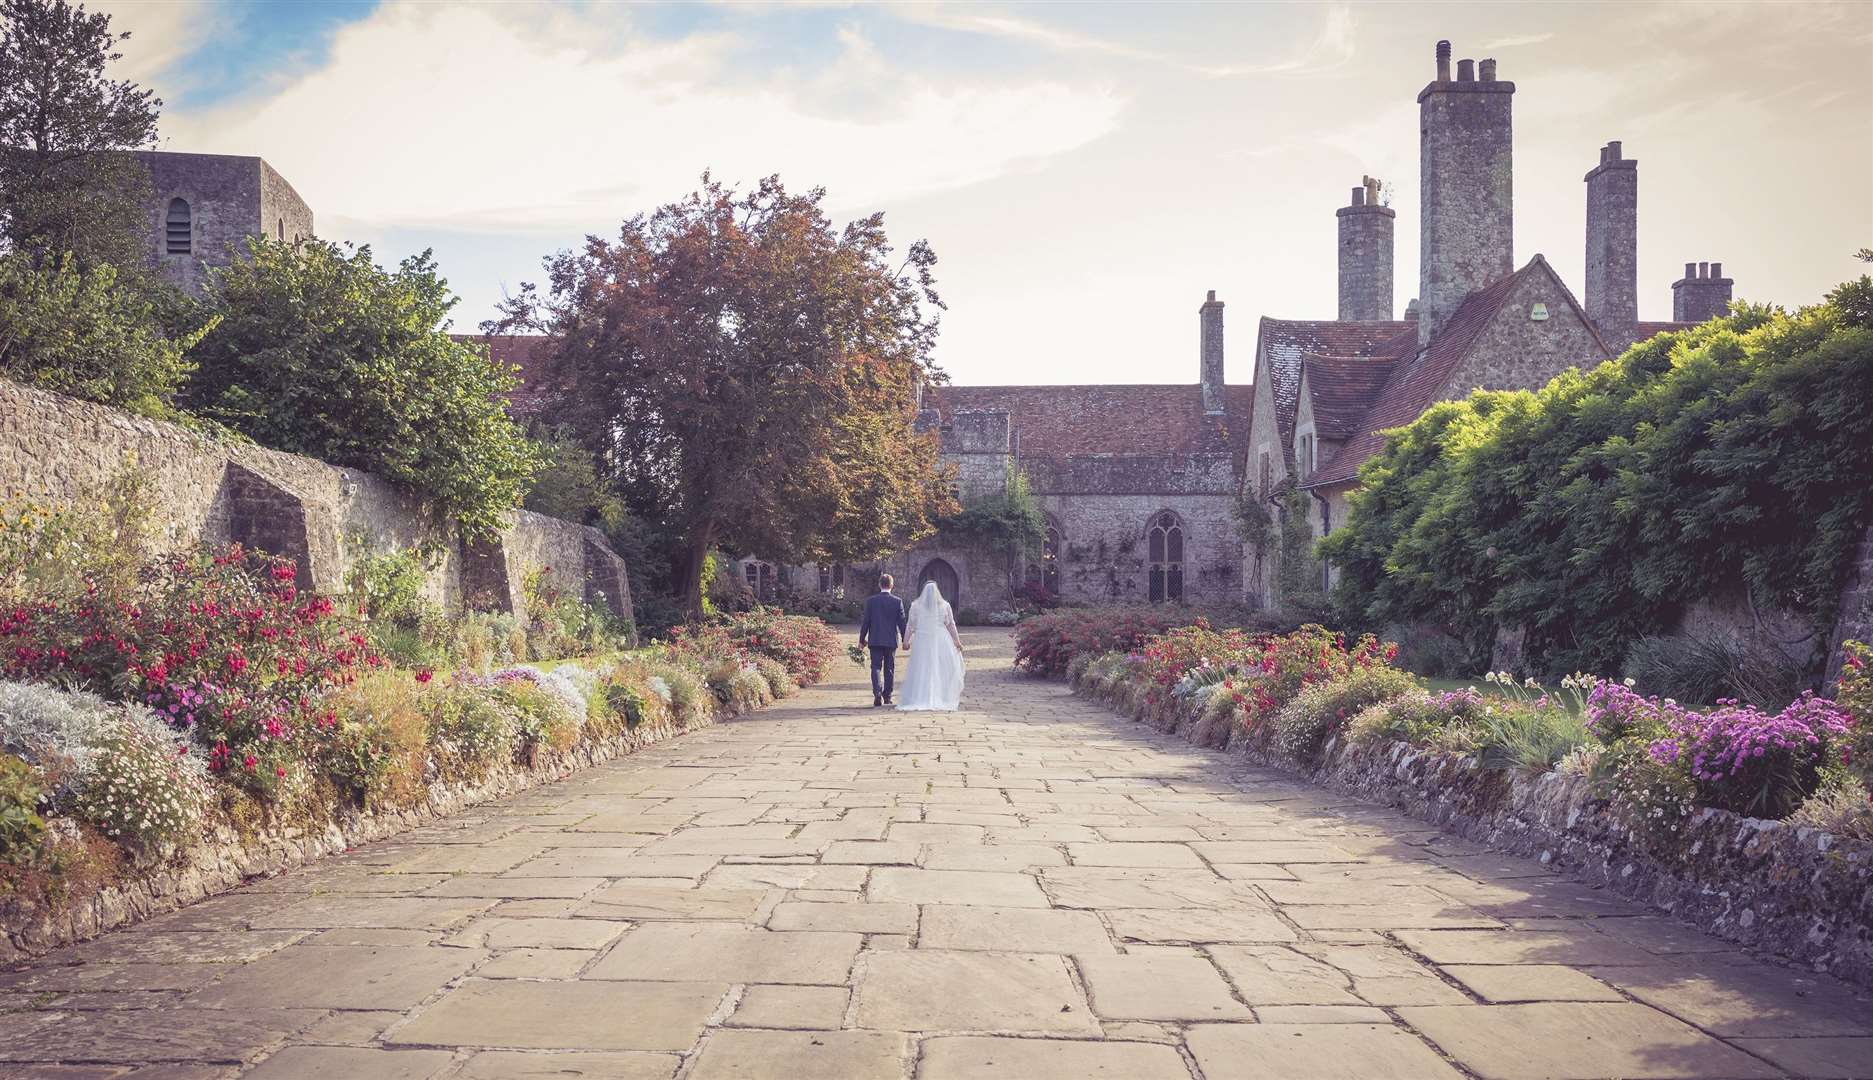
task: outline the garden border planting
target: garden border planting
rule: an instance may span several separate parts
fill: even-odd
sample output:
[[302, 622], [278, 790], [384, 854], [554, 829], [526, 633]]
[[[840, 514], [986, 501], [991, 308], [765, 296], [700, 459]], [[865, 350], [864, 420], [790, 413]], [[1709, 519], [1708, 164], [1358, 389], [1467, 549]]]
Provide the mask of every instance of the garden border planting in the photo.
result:
[[1128, 694], [1101, 692], [1080, 668], [1072, 680], [1075, 693], [1094, 698], [1153, 727], [1262, 765], [1297, 774], [1336, 790], [1376, 799], [1460, 836], [1520, 855], [1666, 912], [1732, 942], [1839, 976], [1862, 986], [1873, 986], [1873, 844], [1781, 821], [1761, 820], [1709, 807], [1692, 810], [1673, 838], [1672, 856], [1662, 859], [1634, 842], [1627, 824], [1585, 776], [1552, 771], [1535, 774], [1485, 769], [1475, 756], [1421, 748], [1396, 740], [1358, 745], [1341, 733], [1329, 737], [1318, 766], [1300, 766], [1236, 725], [1207, 722], [1174, 704], [1152, 706]]
[[541, 745], [530, 764], [507, 762], [480, 781], [429, 785], [424, 802], [413, 807], [352, 811], [318, 829], [291, 826], [269, 827], [245, 836], [224, 822], [173, 857], [61, 909], [15, 894], [0, 900], [0, 964], [10, 963], [147, 919], [233, 889], [250, 880], [278, 875], [361, 845], [380, 841], [490, 801], [567, 778], [578, 772], [737, 715], [725, 708], [701, 723], [648, 725], [601, 739], [588, 739], [563, 752]]

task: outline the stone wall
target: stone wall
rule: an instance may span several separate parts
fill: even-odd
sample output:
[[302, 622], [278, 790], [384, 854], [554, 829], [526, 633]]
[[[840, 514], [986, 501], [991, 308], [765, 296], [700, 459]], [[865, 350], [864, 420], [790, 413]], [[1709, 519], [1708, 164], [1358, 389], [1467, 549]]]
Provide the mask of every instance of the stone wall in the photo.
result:
[[291, 242], [315, 236], [313, 212], [287, 181], [263, 160], [258, 160], [260, 179], [259, 231], [279, 241]]
[[1060, 592], [1065, 599], [1091, 603], [1146, 602], [1149, 597], [1146, 532], [1156, 514], [1167, 510], [1177, 515], [1184, 532], [1184, 600], [1193, 603], [1230, 603], [1239, 601], [1242, 593], [1242, 546], [1232, 514], [1233, 497], [1226, 494], [1059, 495], [1045, 492], [1038, 497], [1043, 508], [1056, 522], [1062, 534], [1059, 567]]
[[1826, 677], [1827, 685], [1832, 686], [1839, 678], [1843, 661], [1843, 644], [1849, 640], [1873, 644], [1873, 526], [1869, 526], [1864, 533], [1857, 551], [1855, 570], [1843, 588], [1839, 604], [1839, 612], [1831, 642]]
[[[1523, 273], [1486, 327], [1482, 329], [1444, 387], [1443, 399], [1460, 401], [1480, 386], [1492, 389], [1538, 389], [1570, 367], [1590, 368], [1608, 357], [1567, 289], [1551, 271]], [[1546, 309], [1546, 318], [1534, 318], [1537, 303]]]
[[[204, 265], [225, 265], [230, 252], [238, 251], [246, 239], [260, 230], [262, 196], [260, 160], [252, 157], [156, 152], [137, 153], [150, 175], [148, 249], [152, 263], [175, 282], [191, 291], [199, 291], [205, 276]], [[166, 243], [166, 221], [170, 203], [180, 197], [189, 207], [191, 249], [188, 253], [169, 254]]]
[[143, 478], [152, 499], [160, 543], [170, 547], [235, 540], [293, 559], [300, 569], [302, 585], [327, 593], [342, 590], [347, 573], [365, 556], [427, 545], [437, 553], [424, 588], [429, 599], [448, 607], [476, 606], [525, 614], [521, 588], [527, 573], [537, 568], [562, 589], [594, 599], [602, 590], [605, 604], [622, 617], [631, 617], [628, 570], [594, 529], [522, 511], [498, 539], [467, 550], [413, 492], [369, 474], [243, 443], [214, 441], [177, 426], [0, 380], [0, 491], [54, 504], [68, 503], [100, 489], [128, 468]]

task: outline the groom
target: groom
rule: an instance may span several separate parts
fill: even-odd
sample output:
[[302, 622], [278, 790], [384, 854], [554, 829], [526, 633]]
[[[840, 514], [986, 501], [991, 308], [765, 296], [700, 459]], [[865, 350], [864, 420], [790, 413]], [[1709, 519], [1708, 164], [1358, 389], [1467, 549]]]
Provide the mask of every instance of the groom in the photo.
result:
[[874, 694], [873, 707], [892, 703], [895, 671], [895, 654], [907, 622], [907, 610], [902, 600], [891, 592], [894, 580], [890, 574], [881, 574], [878, 582], [880, 591], [867, 600], [860, 624], [859, 645], [865, 648], [869, 643], [871, 680]]

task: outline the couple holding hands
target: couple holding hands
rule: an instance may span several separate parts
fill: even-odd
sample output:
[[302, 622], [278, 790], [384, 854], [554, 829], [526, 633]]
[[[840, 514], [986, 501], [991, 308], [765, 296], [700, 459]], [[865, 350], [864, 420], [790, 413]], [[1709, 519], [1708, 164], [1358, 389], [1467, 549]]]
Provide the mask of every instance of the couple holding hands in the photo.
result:
[[[859, 629], [859, 646], [869, 648], [873, 706], [892, 705], [903, 711], [953, 711], [958, 707], [964, 679], [961, 643], [951, 608], [934, 582], [926, 583], [919, 597], [908, 607], [893, 592], [893, 576], [884, 573], [879, 579], [879, 591], [867, 600]], [[910, 654], [902, 684], [896, 684], [896, 654], [900, 643]]]

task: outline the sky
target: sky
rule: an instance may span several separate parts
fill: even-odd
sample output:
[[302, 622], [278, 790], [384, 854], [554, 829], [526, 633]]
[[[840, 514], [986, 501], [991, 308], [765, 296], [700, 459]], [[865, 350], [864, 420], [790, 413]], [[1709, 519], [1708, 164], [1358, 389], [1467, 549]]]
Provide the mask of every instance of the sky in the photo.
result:
[[1250, 382], [1256, 319], [1334, 317], [1336, 209], [1366, 174], [1384, 179], [1396, 219], [1397, 308], [1416, 295], [1418, 256], [1416, 94], [1433, 75], [1435, 41], [1452, 39], [1454, 57], [1493, 58], [1515, 93], [1515, 264], [1542, 252], [1578, 295], [1582, 282], [1586, 172], [1611, 138], [1640, 163], [1639, 317], [1670, 318], [1670, 285], [1688, 261], [1721, 261], [1741, 298], [1798, 306], [1866, 269], [1852, 255], [1873, 237], [1873, 3], [1853, 3], [1129, 4], [653, 4], [103, 0], [116, 28], [133, 32], [118, 69], [164, 98], [161, 149], [264, 156], [313, 208], [321, 237], [369, 245], [384, 264], [429, 247], [460, 298], [454, 328], [471, 331], [521, 282], [542, 280], [541, 259], [692, 190], [703, 171], [740, 184], [777, 172], [791, 188], [825, 187], [829, 213], [841, 221], [881, 210], [898, 246], [923, 237], [935, 247], [946, 313], [936, 359], [957, 383], [1196, 382], [1199, 304], [1211, 288], [1226, 303], [1227, 379]]

